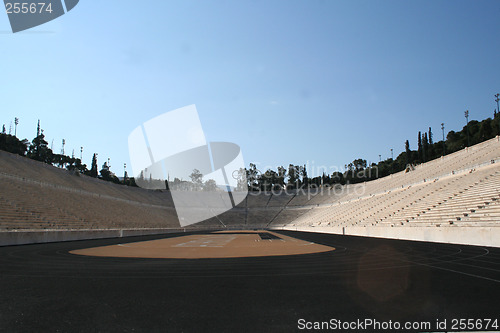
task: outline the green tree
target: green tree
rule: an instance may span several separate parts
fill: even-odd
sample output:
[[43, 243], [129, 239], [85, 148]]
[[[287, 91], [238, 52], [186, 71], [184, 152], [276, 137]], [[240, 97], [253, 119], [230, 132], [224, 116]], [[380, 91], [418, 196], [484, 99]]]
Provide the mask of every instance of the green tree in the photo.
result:
[[494, 138], [496, 135], [500, 135], [500, 112], [495, 112], [494, 117], [492, 123], [492, 134]]
[[0, 150], [8, 151], [8, 152], [16, 154], [23, 156], [25, 155], [29, 145], [29, 143], [26, 139], [20, 140], [16, 137], [8, 134], [2, 133], [0, 133]]
[[367, 166], [367, 161], [364, 159], [360, 158], [353, 160], [352, 164], [354, 167], [355, 172], [363, 171]]
[[292, 187], [290, 188], [296, 188], [299, 186], [300, 178], [300, 170], [299, 166], [296, 166], [292, 164], [290, 164], [288, 170], [288, 177], [289, 177], [288, 181], [288, 185]]
[[193, 169], [193, 172], [191, 173], [189, 177], [191, 178], [192, 184], [192, 189], [196, 191], [198, 191], [202, 189], [203, 185], [203, 174], [197, 169]]
[[419, 130], [418, 135], [418, 158], [419, 162], [421, 162], [423, 161], [423, 157], [422, 142], [421, 132]]
[[491, 118], [487, 118], [480, 123], [480, 126], [477, 140], [480, 142], [490, 139], [494, 137], [492, 125], [493, 123]]
[[347, 169], [348, 171], [344, 177], [347, 180], [351, 183], [357, 183], [365, 180], [366, 175], [365, 174], [365, 170], [367, 167], [367, 162], [365, 159], [359, 158], [353, 161], [347, 165]]
[[244, 168], [240, 168], [237, 172], [237, 186], [236, 190], [239, 191], [244, 191], [248, 189], [248, 186], [246, 176], [246, 169]]
[[248, 185], [249, 190], [258, 190], [258, 175], [259, 171], [257, 169], [255, 164], [251, 163], [250, 164], [249, 169], [246, 169], [246, 177]]
[[48, 147], [48, 143], [45, 139], [43, 132], [40, 128], [40, 123], [38, 122], [37, 132], [37, 136], [32, 140], [32, 143], [29, 148], [27, 156], [32, 159], [46, 163], [52, 164], [53, 158], [53, 154], [52, 150]]
[[108, 162], [104, 162], [104, 163], [101, 170], [100, 169], [100, 174], [102, 179], [108, 181], [112, 181], [111, 172], [107, 163]]
[[304, 165], [300, 167], [300, 175], [302, 180], [301, 182], [301, 186], [305, 186], [307, 188], [309, 185], [309, 180], [307, 172], [306, 166], [304, 163]]
[[428, 140], [427, 133], [424, 133], [422, 141], [422, 161], [425, 162], [428, 160], [428, 156], [429, 144]]
[[213, 192], [217, 190], [217, 185], [215, 180], [211, 179], [210, 179], [204, 182], [203, 189], [204, 191], [208, 191]]
[[82, 174], [86, 174], [84, 173], [88, 172], [86, 164], [82, 164], [82, 161], [78, 158], [79, 159], [75, 159], [75, 164], [74, 162], [75, 168]]
[[465, 138], [463, 137], [461, 132], [456, 132], [452, 130], [450, 131], [449, 131], [447, 135], [445, 145], [446, 143], [446, 150], [447, 154], [449, 154], [457, 151], [465, 147], [466, 137]]
[[263, 173], [259, 178], [259, 188], [262, 190], [269, 191], [273, 189], [277, 182], [277, 173], [273, 170], [269, 169]]
[[279, 166], [277, 170], [277, 175], [276, 184], [282, 188], [286, 187], [285, 186], [285, 179], [287, 175], [287, 170], [283, 166]]
[[411, 154], [409, 140], [406, 140], [405, 145], [406, 161], [406, 165], [410, 164], [414, 161], [411, 160]]
[[338, 171], [334, 172], [333, 172], [330, 178], [331, 180], [331, 184], [345, 184], [344, 177], [342, 173]]
[[91, 177], [97, 178], [98, 173], [97, 158], [97, 154], [95, 153], [94, 152], [91, 164], [91, 169], [89, 170], [88, 175]]

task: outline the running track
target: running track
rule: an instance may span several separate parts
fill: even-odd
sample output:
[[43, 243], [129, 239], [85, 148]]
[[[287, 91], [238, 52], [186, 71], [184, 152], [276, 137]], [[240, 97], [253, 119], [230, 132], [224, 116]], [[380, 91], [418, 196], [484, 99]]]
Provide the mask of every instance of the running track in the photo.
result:
[[500, 319], [500, 248], [492, 248], [293, 232], [281, 232], [286, 235], [334, 247], [336, 251], [317, 254], [256, 258], [180, 260], [176, 259], [101, 258], [72, 255], [67, 252], [74, 249], [177, 236], [169, 235], [0, 247], [0, 332], [256, 332], [260, 331], [285, 332], [297, 330], [299, 318], [310, 322], [337, 319], [344, 321], [371, 318], [381, 321], [428, 321], [460, 319]]

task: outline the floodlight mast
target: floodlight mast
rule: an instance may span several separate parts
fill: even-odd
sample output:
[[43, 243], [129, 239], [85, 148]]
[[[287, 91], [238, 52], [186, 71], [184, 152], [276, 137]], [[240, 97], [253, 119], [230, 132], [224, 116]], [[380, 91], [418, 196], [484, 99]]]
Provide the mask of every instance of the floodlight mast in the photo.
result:
[[16, 116], [14, 120], [15, 126], [15, 137], [17, 137], [17, 125], [19, 124], [19, 120]]

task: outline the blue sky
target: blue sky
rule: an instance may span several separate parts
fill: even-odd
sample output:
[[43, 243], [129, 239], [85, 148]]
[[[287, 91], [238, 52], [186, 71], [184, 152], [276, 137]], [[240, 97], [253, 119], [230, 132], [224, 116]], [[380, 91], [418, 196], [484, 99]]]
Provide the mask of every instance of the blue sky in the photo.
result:
[[415, 149], [417, 132], [432, 126], [436, 139], [441, 138], [440, 123], [444, 122], [447, 130], [459, 130], [465, 125], [464, 110], [470, 109], [471, 120], [491, 117], [495, 106], [493, 94], [500, 92], [500, 1], [295, 1], [261, 0], [221, 1], [99, 1], [81, 0], [77, 7], [58, 19], [25, 32], [11, 34], [7, 14], [0, 14], [0, 111], [0, 122], [8, 127], [15, 117], [19, 117], [18, 137], [32, 139], [36, 133], [36, 123], [39, 118], [48, 140], [59, 153], [62, 139], [66, 139], [66, 154], [79, 155], [80, 146], [84, 147], [83, 161], [89, 165], [93, 152], [99, 153], [99, 166], [110, 157], [112, 170], [121, 176], [124, 162], [129, 164], [127, 138], [134, 128], [157, 115], [187, 105], [196, 104], [208, 141], [233, 141], [241, 146], [246, 164], [254, 161], [262, 169], [291, 163], [340, 167], [358, 157], [373, 161], [390, 157], [391, 147], [396, 157], [403, 150], [406, 138]]

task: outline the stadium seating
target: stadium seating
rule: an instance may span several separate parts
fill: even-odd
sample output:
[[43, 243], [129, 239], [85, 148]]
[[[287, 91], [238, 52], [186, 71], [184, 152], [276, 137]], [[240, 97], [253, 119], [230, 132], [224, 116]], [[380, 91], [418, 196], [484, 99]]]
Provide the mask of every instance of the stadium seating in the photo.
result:
[[117, 228], [161, 228], [178, 227], [177, 217], [168, 191], [151, 191], [114, 184], [82, 175], [78, 176], [67, 171], [57, 168], [19, 156], [4, 152], [0, 152], [0, 182], [2, 190], [0, 194], [0, 229], [5, 230], [49, 229], [94, 229]]
[[336, 197], [331, 203], [319, 205], [289, 223], [294, 226], [388, 226], [466, 226], [500, 226], [500, 159], [500, 145], [498, 137], [474, 146], [415, 167], [411, 172], [404, 171], [366, 183], [345, 186], [345, 194]]
[[[474, 146], [414, 167], [412, 171], [404, 171], [373, 181], [330, 188], [325, 187], [276, 193], [266, 192], [252, 193], [235, 208], [215, 217], [197, 224], [198, 228], [268, 228], [291, 226], [339, 227], [358, 226], [382, 226], [401, 227], [424, 226], [432, 227], [483, 226], [500, 226], [500, 143], [498, 137]], [[150, 190], [114, 184], [68, 171], [6, 152], [0, 151], [0, 230], [93, 229], [120, 228], [175, 228], [179, 225], [171, 196], [168, 191]], [[186, 202], [186, 206], [197, 208], [196, 202]]]

